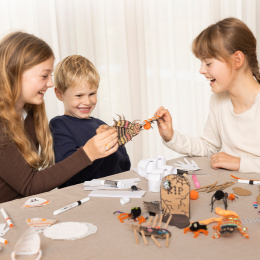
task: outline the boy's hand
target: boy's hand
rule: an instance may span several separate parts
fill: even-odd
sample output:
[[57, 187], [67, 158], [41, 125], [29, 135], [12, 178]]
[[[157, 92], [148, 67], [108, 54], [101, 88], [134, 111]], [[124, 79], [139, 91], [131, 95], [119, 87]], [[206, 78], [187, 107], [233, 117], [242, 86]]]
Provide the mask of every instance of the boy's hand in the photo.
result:
[[97, 159], [102, 158], [108, 156], [118, 150], [118, 134], [115, 128], [111, 127], [111, 128], [98, 134], [92, 138], [88, 140], [88, 141], [83, 147], [84, 150], [92, 162]]
[[155, 114], [155, 115], [159, 115], [162, 119], [163, 120], [157, 120], [158, 129], [161, 136], [166, 142], [170, 141], [172, 139], [174, 131], [173, 132], [172, 122], [172, 118], [168, 110], [163, 107], [159, 107], [161, 108], [158, 108]]
[[238, 171], [240, 167], [240, 159], [239, 157], [235, 157], [223, 152], [219, 152], [211, 156], [211, 165], [213, 169], [217, 169], [222, 168], [234, 171]]
[[97, 135], [98, 134], [105, 132], [109, 127], [108, 125], [104, 124], [102, 125], [100, 125], [98, 129], [96, 131]]

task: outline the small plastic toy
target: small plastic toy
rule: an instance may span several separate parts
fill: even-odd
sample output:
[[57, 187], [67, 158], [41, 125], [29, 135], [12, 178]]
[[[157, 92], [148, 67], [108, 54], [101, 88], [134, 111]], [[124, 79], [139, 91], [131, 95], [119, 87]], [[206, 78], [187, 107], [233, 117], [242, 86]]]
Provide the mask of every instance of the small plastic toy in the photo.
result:
[[194, 233], [194, 238], [196, 238], [199, 234], [200, 233], [205, 233], [203, 234], [208, 235], [207, 225], [203, 225], [198, 222], [192, 222], [190, 226], [184, 229], [184, 232], [185, 234], [189, 231]]
[[214, 194], [211, 199], [211, 212], [213, 211], [213, 207], [214, 203], [216, 200], [221, 200], [222, 198], [224, 203], [225, 209], [226, 210], [228, 206], [227, 203], [228, 193], [225, 193], [221, 190], [217, 190]]
[[139, 207], [134, 207], [131, 209], [131, 213], [126, 213], [119, 211], [115, 211], [114, 214], [116, 213], [120, 213], [121, 214], [117, 217], [121, 223], [124, 223], [124, 220], [127, 219], [134, 219], [134, 221], [138, 221], [138, 224], [140, 224], [147, 221], [146, 220], [143, 216], [139, 216], [141, 215], [141, 208]]

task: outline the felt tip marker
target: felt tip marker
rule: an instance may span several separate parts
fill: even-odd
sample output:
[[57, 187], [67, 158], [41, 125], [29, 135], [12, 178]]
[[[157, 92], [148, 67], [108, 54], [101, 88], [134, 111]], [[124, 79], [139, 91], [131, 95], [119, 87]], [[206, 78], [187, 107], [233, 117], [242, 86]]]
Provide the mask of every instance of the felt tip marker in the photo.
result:
[[254, 185], [260, 185], [260, 181], [252, 180], [250, 180], [238, 179], [238, 183], [242, 183]]
[[9, 226], [12, 227], [14, 226], [11, 220], [4, 209], [5, 208], [1, 208], [0, 210], [4, 218]]
[[200, 185], [198, 180], [196, 176], [197, 175], [192, 175], [192, 178], [196, 187], [196, 188], [200, 188]]
[[1, 237], [0, 238], [0, 243], [7, 244], [8, 242], [8, 240]]
[[73, 203], [64, 207], [53, 212], [54, 215], [57, 215], [62, 213], [66, 211], [82, 204], [90, 200], [90, 198], [88, 197], [86, 198], [85, 198], [76, 202]]

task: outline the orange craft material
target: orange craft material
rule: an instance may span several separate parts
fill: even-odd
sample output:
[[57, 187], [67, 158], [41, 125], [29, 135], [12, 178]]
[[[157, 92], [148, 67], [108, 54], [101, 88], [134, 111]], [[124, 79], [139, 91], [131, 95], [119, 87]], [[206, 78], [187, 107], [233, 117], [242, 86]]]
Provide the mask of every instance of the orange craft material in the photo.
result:
[[191, 200], [195, 200], [198, 199], [199, 195], [199, 193], [195, 190], [191, 190], [190, 193], [190, 198]]

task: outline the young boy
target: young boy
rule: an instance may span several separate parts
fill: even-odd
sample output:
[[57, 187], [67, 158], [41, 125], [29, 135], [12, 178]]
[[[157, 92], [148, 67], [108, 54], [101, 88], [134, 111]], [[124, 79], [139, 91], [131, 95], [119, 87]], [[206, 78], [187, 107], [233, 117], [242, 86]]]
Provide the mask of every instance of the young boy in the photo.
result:
[[[72, 55], [61, 61], [56, 67], [54, 72], [55, 92], [58, 99], [64, 103], [64, 115], [53, 118], [50, 122], [50, 126], [54, 141], [55, 162], [58, 163], [75, 152], [91, 138], [96, 135], [96, 131], [104, 131], [108, 126], [104, 127], [104, 122], [96, 118], [90, 116], [96, 105], [97, 101], [97, 93], [100, 77], [94, 65], [87, 59], [79, 55]], [[130, 170], [130, 160], [125, 148], [121, 146], [116, 152], [107, 157], [94, 161], [91, 165], [84, 169], [60, 186], [60, 188], [73, 185], [94, 179], [103, 177]], [[108, 145], [103, 149], [109, 149]]]

